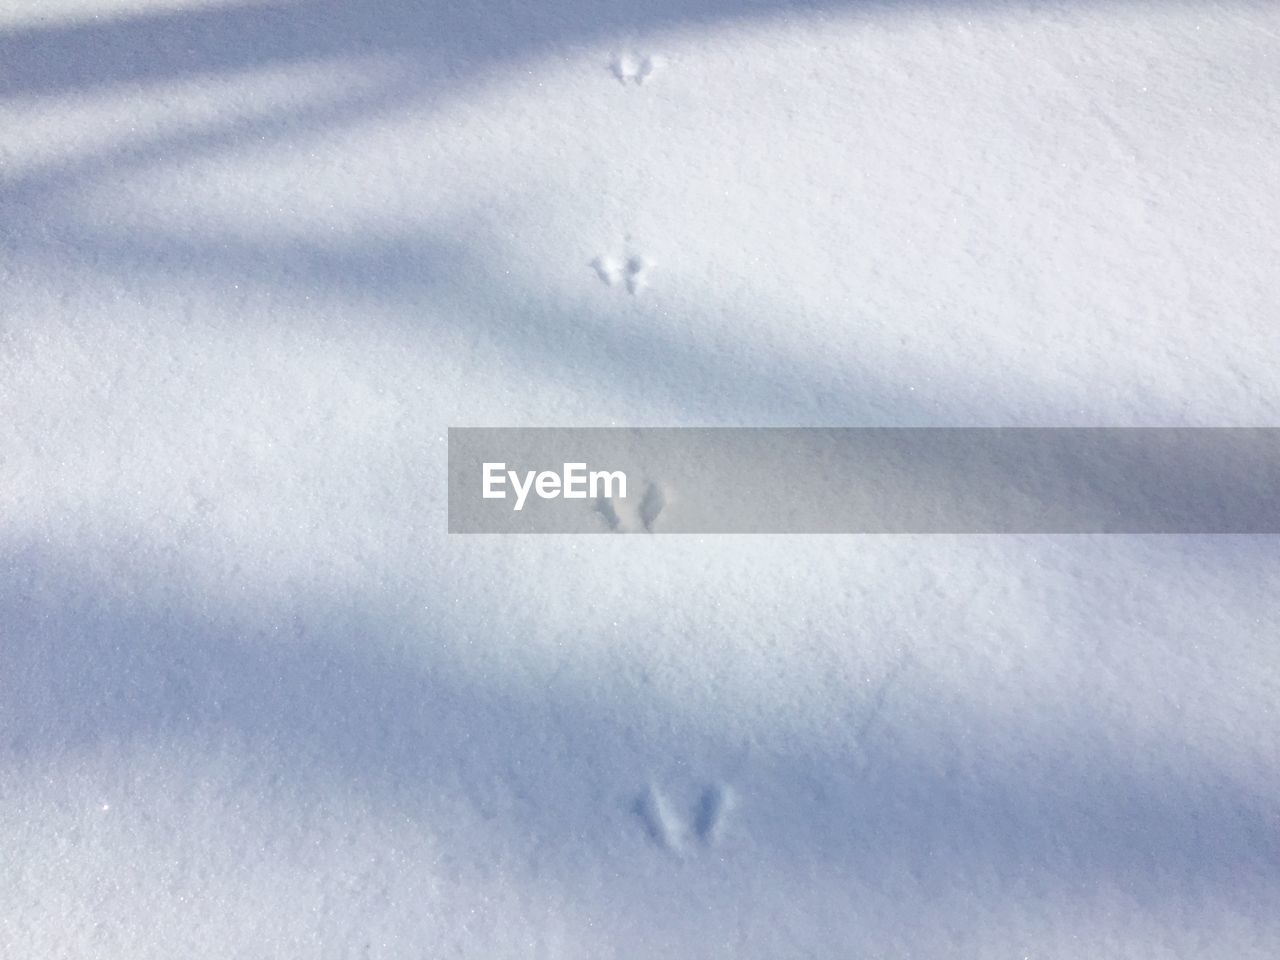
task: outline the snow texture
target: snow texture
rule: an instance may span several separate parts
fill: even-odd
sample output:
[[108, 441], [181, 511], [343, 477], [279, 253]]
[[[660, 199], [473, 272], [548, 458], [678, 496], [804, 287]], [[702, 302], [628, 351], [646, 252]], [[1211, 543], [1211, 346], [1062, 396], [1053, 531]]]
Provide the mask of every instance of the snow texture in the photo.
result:
[[1280, 956], [1280, 555], [1269, 537], [447, 537], [445, 428], [486, 425], [1280, 425], [1280, 56], [1276, 3], [675, 0], [482, 0], [10, 0], [0, 5], [0, 956], [8, 958], [1198, 957]]

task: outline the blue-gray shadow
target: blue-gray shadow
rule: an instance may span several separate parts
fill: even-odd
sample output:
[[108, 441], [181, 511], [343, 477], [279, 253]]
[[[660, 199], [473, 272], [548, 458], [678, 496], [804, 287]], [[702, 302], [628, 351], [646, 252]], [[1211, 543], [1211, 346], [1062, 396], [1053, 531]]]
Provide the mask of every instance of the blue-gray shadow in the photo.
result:
[[[590, 691], [552, 672], [532, 686], [528, 676], [470, 680], [450, 666], [440, 638], [476, 628], [446, 614], [424, 630], [384, 601], [351, 596], [338, 603], [300, 595], [250, 606], [249, 614], [172, 574], [157, 585], [133, 568], [114, 576], [110, 559], [99, 555], [90, 568], [34, 542], [5, 551], [1, 592], [0, 767], [13, 772], [48, 755], [134, 741], [183, 749], [228, 738], [249, 754], [277, 757], [282, 777], [351, 787], [401, 816], [423, 819], [432, 800], [458, 788], [506, 849], [552, 851], [547, 882], [630, 811], [646, 780], [635, 759], [664, 753], [678, 762], [742, 754], [744, 731], [733, 720], [680, 713], [643, 683], [610, 679]], [[1066, 898], [1106, 888], [1208, 910], [1217, 897], [1258, 896], [1280, 860], [1277, 796], [1256, 794], [1170, 731], [1138, 757], [1124, 753], [1125, 732], [1108, 728], [1105, 715], [1075, 714], [1069, 731], [1027, 739], [1008, 753], [982, 744], [992, 720], [980, 708], [913, 672], [899, 679], [937, 709], [908, 719], [880, 716], [874, 739], [861, 727], [876, 690], [849, 690], [849, 721], [820, 739], [764, 737], [736, 773], [755, 804], [757, 869], [787, 873], [831, 867], [876, 877], [908, 866], [940, 899], [962, 898], [967, 877], [998, 878], [996, 892], [1029, 883], [1049, 897]], [[945, 761], [947, 747], [964, 743], [963, 760]], [[642, 841], [647, 825], [634, 818], [627, 827]]]
[[142, 85], [345, 58], [388, 57], [408, 62], [423, 88], [456, 83], [499, 63], [516, 61], [594, 41], [662, 29], [852, 6], [893, 8], [902, 0], [854, 4], [846, 0], [663, 0], [634, 4], [619, 0], [559, 0], [555, 5], [502, 0], [473, 3], [402, 0], [375, 0], [366, 4], [345, 0], [298, 0], [294, 2], [233, 3], [220, 7], [119, 14], [73, 23], [15, 27], [0, 31], [0, 96], [53, 95], [130, 85]]

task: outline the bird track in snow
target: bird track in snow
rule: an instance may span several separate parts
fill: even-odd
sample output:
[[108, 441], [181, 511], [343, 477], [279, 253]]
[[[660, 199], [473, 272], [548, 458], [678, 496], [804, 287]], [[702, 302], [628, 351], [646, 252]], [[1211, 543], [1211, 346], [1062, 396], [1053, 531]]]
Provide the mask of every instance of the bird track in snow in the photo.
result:
[[642, 255], [633, 255], [623, 258], [606, 255], [599, 255], [590, 264], [602, 282], [609, 286], [625, 285], [628, 292], [634, 296], [640, 294], [648, 284], [648, 275], [654, 264]]
[[660, 485], [651, 482], [646, 485], [643, 495], [638, 499], [601, 496], [596, 502], [595, 509], [601, 515], [611, 531], [620, 533], [641, 532], [653, 533], [658, 519], [668, 502], [668, 495]]
[[621, 84], [633, 83], [642, 86], [655, 76], [665, 64], [665, 58], [659, 55], [637, 55], [626, 51], [614, 56], [610, 63], [610, 70]]
[[736, 795], [728, 785], [718, 784], [708, 787], [702, 792], [689, 818], [682, 817], [673, 806], [671, 802], [657, 786], [651, 784], [637, 799], [632, 809], [640, 819], [650, 839], [661, 848], [677, 853], [686, 852], [692, 840], [703, 846], [710, 846], [718, 842], [724, 834], [727, 816], [736, 804]]

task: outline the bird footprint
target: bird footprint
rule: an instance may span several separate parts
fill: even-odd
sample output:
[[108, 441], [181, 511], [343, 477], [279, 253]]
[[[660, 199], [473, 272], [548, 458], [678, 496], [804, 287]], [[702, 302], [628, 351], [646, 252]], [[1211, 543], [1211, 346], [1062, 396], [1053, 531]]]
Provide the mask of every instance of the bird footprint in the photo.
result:
[[736, 798], [730, 786], [720, 784], [707, 787], [699, 798], [691, 820], [687, 821], [678, 814], [666, 796], [652, 784], [637, 798], [633, 809], [643, 824], [647, 834], [659, 847], [678, 853], [687, 849], [691, 837], [703, 846], [709, 846], [719, 841], [723, 835], [727, 816], [736, 804]]
[[665, 59], [657, 55], [638, 56], [630, 53], [621, 53], [613, 58], [610, 65], [611, 72], [623, 84], [632, 83], [643, 85], [657, 73], [665, 64]]
[[610, 530], [622, 533], [637, 532], [641, 531], [653, 533], [657, 520], [667, 504], [667, 495], [659, 484], [649, 482], [637, 503], [628, 498], [609, 497], [601, 496], [596, 503], [596, 510], [604, 519]]
[[653, 266], [652, 262], [639, 255], [634, 255], [624, 259], [606, 255], [601, 255], [594, 259], [590, 264], [602, 282], [610, 286], [625, 284], [627, 291], [634, 296], [640, 294], [648, 284], [648, 275]]

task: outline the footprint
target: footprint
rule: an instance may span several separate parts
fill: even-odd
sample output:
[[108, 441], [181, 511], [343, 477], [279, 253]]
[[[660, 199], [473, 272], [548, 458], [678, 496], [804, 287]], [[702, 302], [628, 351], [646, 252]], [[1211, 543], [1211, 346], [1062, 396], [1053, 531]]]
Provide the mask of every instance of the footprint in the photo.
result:
[[656, 522], [667, 504], [668, 498], [662, 487], [655, 483], [649, 482], [646, 487], [643, 495], [637, 503], [634, 498], [598, 497], [594, 508], [601, 516], [610, 530], [615, 532], [626, 533], [643, 531], [653, 534]]
[[625, 84], [630, 81], [637, 75], [638, 67], [633, 57], [629, 54], [622, 53], [614, 56], [610, 64], [610, 70], [619, 82]]
[[646, 490], [638, 511], [638, 517], [646, 532], [653, 532], [654, 525], [666, 504], [666, 498], [661, 488], [656, 484], [650, 483]]
[[648, 281], [648, 275], [651, 265], [646, 259], [640, 256], [634, 256], [628, 259], [626, 266], [626, 280], [628, 292], [634, 296], [640, 294], [647, 285]]
[[614, 57], [610, 64], [610, 69], [613, 74], [622, 84], [632, 83], [643, 85], [655, 75], [665, 64], [665, 59], [659, 55], [638, 56], [630, 53], [621, 53]]
[[610, 286], [615, 286], [622, 280], [624, 267], [620, 261], [608, 256], [599, 256], [592, 261], [590, 265], [596, 272], [601, 281]]
[[683, 849], [686, 832], [684, 826], [671, 808], [669, 803], [660, 791], [651, 784], [636, 800], [633, 809], [642, 822], [650, 838], [661, 848], [675, 852], [679, 852]]
[[617, 532], [622, 531], [622, 520], [618, 512], [613, 499], [601, 495], [596, 502], [596, 509], [604, 519], [610, 530]]
[[736, 804], [735, 794], [729, 786], [722, 784], [713, 785], [703, 791], [692, 813], [691, 824], [682, 819], [676, 812], [670, 802], [657, 786], [650, 784], [634, 803], [633, 811], [640, 819], [649, 838], [661, 848], [677, 853], [685, 853], [691, 835], [704, 847], [715, 845], [723, 836], [727, 817]]
[[732, 789], [726, 785], [716, 785], [707, 789], [700, 799], [694, 825], [694, 833], [704, 845], [710, 845], [718, 841], [723, 834], [726, 817], [735, 805], [736, 800]]
[[665, 59], [658, 55], [651, 55], [643, 58], [636, 76], [636, 83], [640, 85], [644, 84], [656, 74], [665, 64]]
[[624, 282], [627, 290], [633, 296], [639, 295], [648, 285], [648, 275], [653, 266], [653, 262], [640, 255], [631, 255], [624, 260], [610, 255], [599, 255], [589, 264], [602, 282], [612, 287]]

